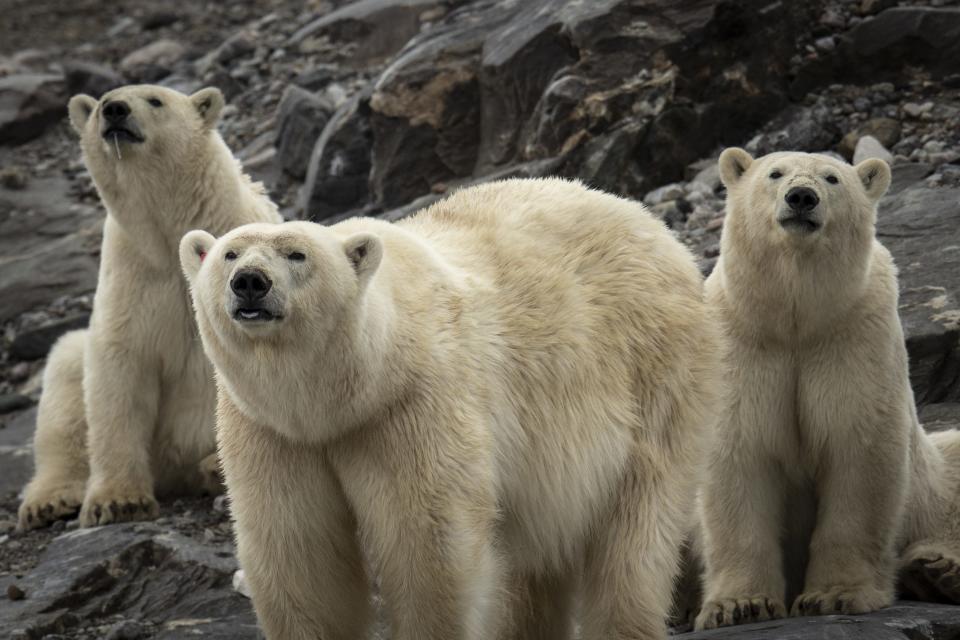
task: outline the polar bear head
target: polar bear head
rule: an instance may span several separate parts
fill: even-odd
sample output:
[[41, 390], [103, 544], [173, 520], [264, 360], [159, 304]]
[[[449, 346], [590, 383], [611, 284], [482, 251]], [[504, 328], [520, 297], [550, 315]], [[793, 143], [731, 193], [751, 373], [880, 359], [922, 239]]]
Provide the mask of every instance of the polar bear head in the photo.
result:
[[825, 155], [791, 152], [771, 154], [755, 159], [741, 148], [728, 148], [721, 154], [719, 162], [720, 177], [727, 189], [727, 229], [744, 235], [750, 242], [776, 246], [830, 246], [837, 249], [845, 238], [872, 238], [876, 216], [876, 204], [889, 187], [891, 179], [890, 167], [882, 160], [870, 159], [853, 166]]
[[[370, 311], [370, 293], [384, 253], [380, 236], [364, 231], [349, 233], [307, 222], [291, 222], [280, 224], [260, 223], [240, 226], [218, 239], [203, 231], [191, 231], [181, 239], [180, 250], [181, 265], [189, 283], [198, 326], [205, 351], [217, 370], [218, 380], [234, 404], [245, 414], [295, 440], [317, 442], [353, 428], [384, 394], [371, 380], [383, 377], [372, 363], [379, 362], [380, 344], [367, 319], [382, 316], [389, 312]], [[296, 393], [279, 393], [284, 388]]]
[[80, 136], [84, 157], [92, 176], [101, 186], [113, 179], [120, 165], [146, 171], [161, 170], [165, 160], [182, 164], [199, 155], [198, 151], [214, 130], [224, 103], [222, 92], [209, 86], [189, 96], [168, 88], [151, 85], [131, 85], [115, 89], [103, 95], [99, 101], [86, 94], [75, 95], [69, 102], [69, 115], [71, 123]]
[[180, 246], [181, 265], [189, 282], [201, 330], [208, 327], [225, 346], [263, 340], [279, 343], [285, 340], [301, 340], [304, 334], [323, 343], [356, 307], [364, 290], [380, 264], [382, 249], [380, 238], [364, 231], [344, 238], [328, 227], [306, 222], [290, 222], [282, 224], [257, 223], [241, 226], [218, 239], [204, 231], [191, 231], [183, 237]]

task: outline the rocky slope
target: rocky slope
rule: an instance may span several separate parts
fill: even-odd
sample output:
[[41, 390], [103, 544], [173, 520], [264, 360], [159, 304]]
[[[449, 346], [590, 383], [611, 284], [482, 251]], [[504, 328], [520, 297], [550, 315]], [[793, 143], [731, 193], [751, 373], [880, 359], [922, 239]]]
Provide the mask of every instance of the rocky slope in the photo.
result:
[[[331, 221], [358, 214], [399, 218], [463, 185], [506, 176], [562, 175], [645, 201], [697, 255], [706, 273], [716, 261], [724, 205], [715, 159], [723, 145], [742, 145], [758, 154], [786, 148], [836, 153], [847, 159], [882, 155], [894, 164], [894, 187], [881, 204], [878, 234], [901, 266], [901, 306], [916, 396], [928, 429], [960, 425], [960, 1], [820, 0], [804, 3], [763, 0], [362, 0], [358, 2], [270, 0], [242, 3], [186, 3], [169, 10], [146, 0], [117, 0], [108, 12], [96, 0], [11, 0], [0, 25], [0, 480], [0, 635], [24, 638], [257, 638], [249, 602], [234, 590], [230, 526], [222, 500], [179, 501], [164, 505], [161, 521], [75, 532], [73, 522], [26, 536], [12, 531], [18, 492], [31, 471], [30, 443], [44, 357], [58, 335], [89, 320], [103, 213], [64, 115], [67, 97], [79, 91], [96, 95], [125, 82], [160, 82], [188, 92], [213, 83], [229, 97], [221, 131], [252, 174], [264, 181], [287, 217]], [[960, 634], [958, 607], [905, 605], [869, 616], [802, 619], [687, 636], [693, 638], [948, 638]]]

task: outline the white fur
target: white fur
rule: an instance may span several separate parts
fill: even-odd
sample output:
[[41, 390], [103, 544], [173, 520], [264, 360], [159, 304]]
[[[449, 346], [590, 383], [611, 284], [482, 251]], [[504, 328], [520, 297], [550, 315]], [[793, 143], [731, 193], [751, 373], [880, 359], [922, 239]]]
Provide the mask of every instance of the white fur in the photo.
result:
[[[82, 498], [81, 523], [85, 526], [156, 515], [155, 493], [196, 491], [215, 487], [216, 466], [214, 435], [215, 387], [210, 366], [202, 352], [189, 306], [189, 296], [178, 267], [178, 242], [186, 231], [199, 225], [221, 233], [248, 222], [280, 220], [261, 187], [247, 179], [215, 129], [223, 99], [218, 89], [207, 88], [189, 96], [158, 86], [141, 85], [116, 88], [97, 101], [80, 94], [70, 101], [70, 119], [80, 135], [84, 160], [107, 210], [98, 283], [89, 331], [66, 336], [50, 355], [36, 433], [36, 476], [27, 488], [20, 512], [20, 527], [38, 526], [74, 511]], [[103, 138], [103, 105], [113, 100], [122, 100], [131, 108], [131, 120], [145, 139], [140, 145]], [[151, 106], [150, 99], [161, 100], [162, 106]]]
[[[300, 223], [242, 226], [218, 240], [199, 230], [184, 237], [180, 256], [191, 287], [203, 343], [219, 374], [218, 440], [237, 531], [238, 548], [261, 624], [270, 638], [359, 638], [367, 622], [368, 581], [361, 558], [365, 550], [379, 578], [396, 640], [512, 637], [561, 639], [572, 637], [574, 595], [579, 593], [583, 638], [662, 638], [682, 531], [687, 522], [717, 386], [718, 334], [702, 300], [701, 279], [689, 254], [639, 205], [560, 180], [513, 180], [467, 189], [399, 224], [357, 218], [329, 227]], [[273, 282], [266, 301], [284, 320], [253, 326], [237, 323], [229, 281], [241, 269], [258, 269]], [[289, 260], [292, 251], [306, 254], [303, 263]]]
[[[706, 560], [705, 603], [696, 622], [699, 629], [784, 616], [792, 599], [794, 615], [867, 612], [891, 604], [899, 550], [911, 543], [947, 536], [956, 550], [960, 529], [947, 511], [956, 500], [956, 480], [945, 473], [943, 454], [918, 425], [908, 374], [907, 358], [898, 314], [896, 269], [889, 253], [874, 238], [877, 202], [890, 184], [890, 170], [882, 160], [868, 160], [854, 167], [821, 155], [779, 152], [755, 160], [740, 149], [727, 149], [720, 158], [720, 173], [728, 192], [720, 259], [706, 286], [708, 301], [722, 321], [730, 343], [725, 370], [728, 392], [702, 498]], [[785, 197], [793, 187], [812, 188], [820, 199], [813, 216], [823, 226], [811, 234], [785, 228], [778, 221], [790, 213]]]

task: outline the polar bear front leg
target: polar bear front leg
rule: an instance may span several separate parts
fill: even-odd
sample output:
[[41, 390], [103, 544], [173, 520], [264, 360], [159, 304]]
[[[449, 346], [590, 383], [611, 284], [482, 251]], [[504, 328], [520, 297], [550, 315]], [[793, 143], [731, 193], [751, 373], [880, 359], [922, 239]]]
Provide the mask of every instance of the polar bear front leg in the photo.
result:
[[356, 521], [322, 447], [291, 442], [271, 429], [255, 423], [242, 414], [220, 391], [218, 415], [218, 440], [237, 539], [237, 555], [248, 582], [259, 623], [269, 640], [354, 640], [364, 637], [371, 618], [370, 589], [356, 529]]
[[700, 630], [786, 617], [784, 601], [786, 586], [782, 570], [782, 552], [780, 534], [783, 522], [784, 490], [780, 473], [773, 462], [744, 447], [739, 453], [728, 451], [714, 462], [702, 498], [706, 571], [704, 603], [694, 625]]
[[155, 499], [149, 447], [157, 420], [160, 389], [156, 366], [117, 344], [107, 344], [92, 337], [88, 353], [84, 391], [89, 432], [90, 477], [80, 515], [81, 526], [88, 527], [117, 522], [155, 518], [160, 510]]
[[[454, 424], [457, 411], [449, 411], [450, 420], [427, 425], [390, 424], [376, 427], [374, 433], [360, 434], [330, 447], [331, 460], [358, 518], [361, 537], [380, 581], [394, 640], [479, 640], [497, 637], [506, 598], [501, 563], [494, 548], [496, 508], [493, 486], [493, 465], [472, 433]], [[417, 419], [400, 417], [397, 422]]]
[[891, 442], [867, 443], [861, 442], [857, 451], [838, 451], [826, 455], [818, 482], [819, 502], [816, 527], [812, 537], [804, 591], [794, 601], [790, 614], [796, 616], [840, 613], [847, 614], [867, 613], [892, 604], [894, 596], [895, 559], [894, 544], [903, 511], [903, 488], [907, 483], [904, 455], [892, 455]]

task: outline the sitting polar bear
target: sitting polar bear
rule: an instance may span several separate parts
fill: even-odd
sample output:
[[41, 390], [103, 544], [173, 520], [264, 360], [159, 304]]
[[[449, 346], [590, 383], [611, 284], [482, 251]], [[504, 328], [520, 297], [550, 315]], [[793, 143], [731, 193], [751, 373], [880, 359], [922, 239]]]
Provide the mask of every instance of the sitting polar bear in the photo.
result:
[[925, 435], [916, 416], [898, 310], [896, 269], [888, 251], [875, 240], [876, 203], [890, 185], [890, 169], [882, 160], [867, 160], [853, 167], [823, 155], [776, 153], [755, 160], [739, 148], [723, 152], [718, 166], [728, 193], [720, 261], [706, 284], [708, 302], [721, 318], [731, 349], [724, 369], [729, 385], [702, 499], [706, 557], [705, 603], [696, 621], [699, 629], [783, 617], [791, 600], [793, 615], [869, 612], [892, 603], [899, 555], [906, 582], [960, 603], [960, 492], [960, 441], [956, 432]]
[[271, 639], [359, 638], [369, 619], [369, 581], [362, 558], [368, 557], [380, 582], [395, 640], [514, 637], [571, 638], [574, 602], [579, 600], [584, 638], [662, 638], [680, 542], [687, 526], [718, 379], [719, 335], [702, 300], [701, 278], [690, 255], [642, 206], [559, 179], [503, 181], [464, 190], [401, 223], [356, 218], [328, 227], [305, 223], [243, 226], [218, 239], [200, 230], [184, 236], [180, 251], [205, 349], [215, 366], [219, 385], [218, 442], [237, 532], [238, 552], [261, 624]]
[[178, 241], [186, 231], [199, 225], [222, 233], [240, 224], [281, 219], [261, 187], [247, 179], [215, 129], [224, 101], [219, 89], [207, 88], [189, 96], [158, 86], [126, 86], [107, 93], [98, 102], [86, 94], [73, 97], [69, 105], [70, 121], [81, 136], [83, 158], [107, 210], [98, 281], [90, 329], [65, 335], [52, 349], [45, 372], [35, 440], [36, 470], [19, 510], [20, 528], [38, 527], [81, 510], [80, 523], [85, 526], [156, 516], [155, 493], [196, 491], [215, 488], [217, 472], [214, 429], [215, 391], [211, 368], [201, 349], [189, 305], [189, 296], [178, 267]]

